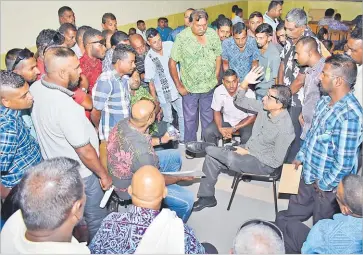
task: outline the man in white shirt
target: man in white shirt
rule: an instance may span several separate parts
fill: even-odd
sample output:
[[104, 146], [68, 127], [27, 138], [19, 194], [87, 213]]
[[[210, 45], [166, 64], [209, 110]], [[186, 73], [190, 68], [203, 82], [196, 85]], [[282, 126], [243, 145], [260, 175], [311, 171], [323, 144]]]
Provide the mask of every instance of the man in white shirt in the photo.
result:
[[137, 25], [136, 34], [137, 34], [141, 35], [145, 42], [146, 40], [147, 42], [146, 35], [146, 26], [144, 21], [143, 20], [139, 20], [137, 21]]
[[232, 20], [232, 25], [233, 25], [239, 22], [244, 23], [243, 18], [243, 9], [239, 8], [238, 8], [235, 13], [236, 14], [234, 18]]
[[[227, 139], [232, 138], [233, 134], [239, 131], [240, 141], [241, 144], [245, 144], [252, 134], [252, 130], [253, 124], [257, 116], [249, 113], [247, 113], [237, 108], [234, 104], [234, 97], [238, 91], [239, 80], [236, 71], [229, 69], [224, 73], [223, 84], [217, 87], [214, 92], [213, 99], [211, 107], [213, 110], [214, 121], [207, 126], [204, 137], [205, 141], [218, 145], [218, 142], [220, 138]], [[255, 98], [255, 94], [252, 90], [248, 89], [246, 95], [249, 98]]]
[[80, 165], [77, 161], [69, 158], [54, 158], [56, 159], [47, 160], [32, 168], [24, 177], [19, 184], [17, 194], [17, 202], [20, 209], [11, 216], [5, 224], [1, 234], [1, 253], [10, 254], [91, 254], [85, 243], [79, 243], [72, 235], [73, 229], [83, 216], [86, 200], [82, 179], [79, 173]]
[[264, 23], [268, 23], [272, 27], [274, 32], [276, 32], [276, 28], [279, 23], [278, 18], [281, 16], [282, 10], [283, 1], [271, 1], [268, 7], [268, 11], [266, 12], [265, 13], [263, 17]]
[[172, 107], [177, 112], [180, 135], [180, 141], [184, 143], [184, 120], [182, 102], [182, 98], [177, 89], [173, 80], [170, 75], [168, 63], [171, 53], [173, 42], [167, 41], [162, 42], [159, 32], [153, 28], [149, 28], [146, 33], [147, 42], [151, 49], [148, 52], [145, 58], [145, 82], [149, 82], [150, 93], [156, 101], [159, 101], [164, 115], [163, 120], [171, 125], [173, 121]]

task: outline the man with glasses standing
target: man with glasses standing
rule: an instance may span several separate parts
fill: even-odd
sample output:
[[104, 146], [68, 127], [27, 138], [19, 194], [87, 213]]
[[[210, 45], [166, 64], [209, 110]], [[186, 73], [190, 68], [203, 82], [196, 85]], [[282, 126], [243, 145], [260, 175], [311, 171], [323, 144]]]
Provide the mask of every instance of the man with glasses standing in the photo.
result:
[[240, 89], [234, 99], [234, 103], [237, 107], [249, 112], [254, 112], [258, 114], [252, 130], [252, 134], [245, 146], [239, 146], [232, 149], [210, 146], [206, 148], [206, 155], [202, 170], [206, 177], [201, 180], [200, 186], [198, 192], [198, 200], [194, 204], [193, 211], [199, 211], [207, 207], [213, 207], [217, 205], [217, 201], [215, 197], [215, 185], [222, 170], [231, 170], [237, 172], [247, 172], [257, 174], [269, 174], [282, 165], [289, 147], [295, 136], [291, 119], [287, 109], [291, 101], [291, 90], [285, 86], [274, 85], [268, 91], [267, 95], [261, 101], [246, 97], [246, 93], [249, 84], [256, 84], [259, 77], [263, 74], [261, 66], [253, 69], [247, 75], [241, 84]]
[[353, 94], [352, 89], [354, 88], [357, 72], [357, 67], [350, 57], [343, 55], [334, 55], [326, 59], [324, 67], [320, 76], [321, 86], [322, 92], [325, 94], [318, 102], [315, 109], [315, 113], [310, 130], [306, 136], [305, 140], [294, 161], [296, 168], [302, 164], [303, 169], [299, 187], [298, 194], [290, 197], [288, 209], [279, 212], [276, 218], [276, 222], [281, 229], [285, 229], [291, 220], [304, 221], [313, 216], [313, 224], [322, 219], [330, 219], [338, 209], [338, 205], [335, 199], [335, 194], [339, 183], [345, 175], [357, 174], [359, 145], [362, 143], [363, 138], [362, 134], [363, 128], [363, 110], [358, 101]]

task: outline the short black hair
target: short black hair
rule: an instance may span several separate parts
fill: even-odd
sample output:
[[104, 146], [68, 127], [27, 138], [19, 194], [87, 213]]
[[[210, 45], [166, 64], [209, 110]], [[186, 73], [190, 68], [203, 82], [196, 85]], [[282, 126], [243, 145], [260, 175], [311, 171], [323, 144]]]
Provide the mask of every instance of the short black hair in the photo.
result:
[[[5, 70], [0, 70], [0, 93], [2, 89], [11, 88], [15, 89], [20, 88], [24, 86], [25, 82], [24, 78], [22, 76], [11, 71]], [[0, 94], [1, 96], [1, 92]]]
[[248, 32], [247, 31], [247, 28], [245, 24], [241, 22], [237, 22], [239, 23], [234, 24], [232, 27], [233, 34], [240, 34], [244, 31]]
[[164, 22], [168, 23], [168, 19], [165, 17], [163, 17]]
[[278, 101], [280, 101], [283, 106], [281, 107], [285, 109], [287, 108], [291, 105], [292, 97], [292, 93], [290, 87], [283, 85], [272, 85], [271, 89], [275, 90], [277, 91], [277, 95]]
[[230, 19], [226, 18], [221, 18], [217, 20], [217, 25], [216, 23], [217, 29], [219, 29], [224, 26], [232, 27], [232, 21]]
[[50, 29], [43, 29], [39, 34], [36, 39], [36, 45], [38, 52], [38, 54], [42, 55], [45, 48], [49, 47], [51, 45], [60, 45], [64, 43], [64, 36], [60, 33], [54, 30]]
[[159, 17], [157, 21], [159, 23], [161, 21], [165, 21], [165, 17]]
[[105, 24], [107, 21], [107, 19], [116, 20], [116, 18], [114, 14], [110, 13], [105, 13], [104, 15], [103, 13], [102, 20], [102, 24]]
[[236, 76], [238, 79], [238, 76], [236, 72], [237, 71], [235, 71], [232, 69], [228, 69], [224, 72], [223, 77], [223, 78], [232, 76]]
[[79, 46], [80, 42], [80, 38], [82, 38], [83, 41], [83, 36], [86, 30], [92, 29], [92, 27], [85, 25], [80, 27], [79, 27], [77, 31], [76, 37], [76, 41]]
[[109, 34], [113, 35], [113, 31], [106, 29], [107, 30], [103, 30], [102, 33], [101, 31], [102, 37], [107, 38], [105, 37]]
[[129, 34], [130, 34], [132, 30], [135, 34], [136, 32], [136, 28], [132, 27], [133, 28], [129, 28]]
[[[17, 48], [16, 48], [9, 50], [6, 54], [5, 58], [5, 62], [7, 70], [12, 71], [17, 66], [14, 66], [22, 60], [27, 59], [34, 57], [34, 53], [27, 49], [28, 48], [23, 49]], [[20, 53], [23, 56], [20, 58], [18, 58]], [[14, 62], [18, 61], [17, 62], [17, 63]]]
[[149, 28], [148, 30], [147, 28], [145, 35], [146, 33], [146, 39], [150, 39], [153, 38], [159, 34], [159, 32], [154, 28]]
[[137, 53], [130, 45], [120, 44], [115, 47], [112, 57], [112, 64], [114, 64], [119, 60], [124, 60], [127, 56], [128, 58], [128, 53], [131, 53], [135, 55], [136, 57]]
[[102, 34], [101, 31], [100, 31], [96, 29], [92, 28], [87, 30], [84, 32], [83, 38], [83, 42], [84, 46], [86, 46], [92, 38], [96, 37], [97, 36], [101, 36], [102, 38]]
[[298, 44], [302, 44], [302, 45], [310, 47], [307, 49], [311, 50], [315, 50], [314, 51], [318, 52], [318, 47], [319, 47], [317, 42], [314, 37], [308, 36], [300, 38], [297, 42], [296, 45]]
[[349, 56], [342, 54], [337, 54], [331, 56], [326, 59], [325, 64], [330, 64], [334, 72], [337, 76], [341, 76], [346, 83], [351, 87], [349, 88], [353, 88], [355, 84], [357, 75], [357, 67], [354, 61]]
[[320, 28], [317, 34], [317, 38], [321, 41], [325, 40], [324, 39], [324, 35], [328, 35], [328, 30], [326, 28], [322, 27], [323, 28]]
[[269, 11], [275, 8], [279, 5], [280, 5], [282, 6], [284, 2], [285, 1], [271, 1], [268, 7], [268, 11]]
[[249, 17], [249, 19], [251, 19], [255, 17], [262, 18], [263, 20], [263, 16], [261, 12], [255, 11], [251, 13]]
[[232, 12], [235, 13], [235, 12], [238, 7], [238, 5], [233, 5], [232, 8]]
[[63, 23], [58, 30], [63, 36], [68, 30], [77, 31], [76, 25], [75, 27], [73, 24], [69, 23]]
[[335, 12], [334, 9], [330, 8], [328, 8], [325, 12], [325, 16], [328, 17], [332, 17], [333, 16]]
[[340, 13], [336, 13], [334, 17], [334, 20], [340, 21], [341, 19], [341, 14]]
[[343, 201], [346, 206], [348, 206], [352, 213], [356, 214], [360, 216], [363, 216], [363, 209], [362, 205], [363, 197], [363, 177], [358, 175], [351, 174], [343, 177], [342, 182], [344, 193], [343, 197]]
[[140, 24], [144, 23], [145, 25], [145, 21], [143, 20], [138, 20], [137, 22], [137, 26]]
[[235, 13], [237, 16], [244, 11], [243, 10], [242, 8], [237, 8], [235, 12]]
[[360, 28], [356, 27], [351, 33], [350, 39], [351, 38], [355, 40], [363, 40], [362, 33], [362, 28]]
[[117, 31], [111, 36], [110, 43], [111, 41], [111, 46], [115, 46], [119, 44], [123, 41], [125, 41], [129, 40], [129, 37], [125, 32], [121, 31]]
[[280, 21], [276, 28], [276, 31], [279, 31], [286, 28], [284, 26], [285, 24], [285, 22], [284, 21]]
[[256, 34], [259, 33], [264, 33], [269, 36], [272, 36], [273, 34], [273, 30], [272, 26], [267, 23], [263, 23], [261, 24], [256, 28], [255, 32]]
[[74, 12], [73, 11], [69, 6], [64, 6], [58, 9], [58, 17], [62, 17], [66, 11], [70, 11]]

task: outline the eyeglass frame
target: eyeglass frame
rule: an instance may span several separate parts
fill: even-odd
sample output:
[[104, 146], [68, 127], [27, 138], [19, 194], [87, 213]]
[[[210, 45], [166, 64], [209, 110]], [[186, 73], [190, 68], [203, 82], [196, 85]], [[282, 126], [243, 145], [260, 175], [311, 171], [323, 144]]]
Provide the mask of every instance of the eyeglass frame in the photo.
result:
[[103, 39], [96, 41], [87, 43], [90, 44], [94, 44], [98, 43], [106, 47], [106, 39], [103, 38]]
[[[34, 53], [29, 50], [30, 49], [25, 48], [23, 49], [17, 54], [17, 58], [15, 60], [13, 65], [12, 66], [11, 71], [13, 71], [20, 62], [26, 59], [28, 59], [34, 57]], [[27, 54], [26, 56], [24, 55]]]
[[[65, 39], [63, 35], [58, 31], [54, 34], [54, 35], [51, 41], [48, 44], [42, 45], [45, 46], [43, 50], [43, 57], [45, 53], [51, 46], [61, 46], [64, 42]], [[56, 42], [57, 41], [59, 42]]]

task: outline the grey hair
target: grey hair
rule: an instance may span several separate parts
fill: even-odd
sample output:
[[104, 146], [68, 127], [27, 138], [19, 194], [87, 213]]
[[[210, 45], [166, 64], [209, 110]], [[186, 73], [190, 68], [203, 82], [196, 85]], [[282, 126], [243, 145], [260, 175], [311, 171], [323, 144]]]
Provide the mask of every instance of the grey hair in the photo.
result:
[[233, 249], [235, 254], [285, 254], [284, 242], [276, 232], [269, 226], [261, 224], [250, 224], [241, 228], [237, 234], [234, 241], [234, 245]]
[[346, 176], [342, 179], [343, 188], [344, 192], [344, 202], [350, 209], [353, 213], [359, 215], [359, 216], [363, 216], [363, 205], [362, 207], [363, 201], [363, 177], [358, 175], [351, 174]]
[[61, 226], [69, 216], [70, 211], [76, 201], [80, 200], [84, 194], [84, 186], [79, 172], [80, 164], [76, 161], [72, 159], [61, 157], [63, 158], [56, 158], [44, 161], [38, 165], [28, 170], [19, 184], [18, 197], [19, 204], [23, 217], [26, 228], [32, 231], [45, 230], [54, 230]]
[[295, 27], [299, 27], [307, 25], [307, 17], [306, 13], [303, 9], [297, 8], [293, 8], [295, 9], [291, 9], [287, 14], [285, 19], [289, 22], [291, 22], [295, 23]]
[[352, 58], [346, 55], [340, 54], [336, 54], [331, 56], [326, 59], [325, 64], [330, 64], [332, 69], [333, 69], [334, 75], [339, 76], [343, 77], [342, 78], [352, 90], [356, 82], [357, 72], [357, 67], [354, 61]]

